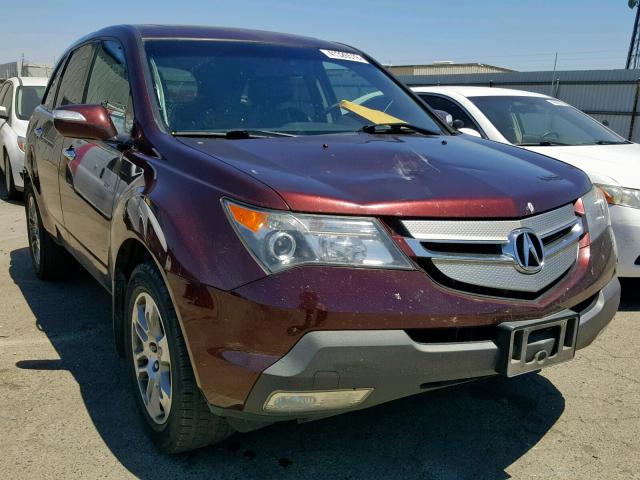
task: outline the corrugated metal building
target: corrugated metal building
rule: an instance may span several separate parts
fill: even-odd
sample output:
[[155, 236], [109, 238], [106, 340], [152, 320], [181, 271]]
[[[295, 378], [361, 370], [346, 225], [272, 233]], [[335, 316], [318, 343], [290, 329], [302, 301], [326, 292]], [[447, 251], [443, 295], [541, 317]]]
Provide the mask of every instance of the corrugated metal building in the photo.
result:
[[390, 65], [385, 67], [396, 76], [414, 75], [412, 76], [423, 75], [443, 75], [466, 74], [497, 73], [495, 72], [513, 72], [513, 70], [495, 66], [478, 63], [465, 63], [443, 62], [437, 62], [432, 64], [418, 65], [397, 65], [399, 66]]
[[25, 62], [10, 62], [8, 63], [0, 64], [0, 80], [18, 76], [33, 77], [49, 77], [52, 71], [52, 65], [42, 65]]
[[638, 118], [640, 111], [640, 70], [587, 70], [583, 71], [571, 71], [511, 72], [484, 74], [458, 75], [437, 74], [433, 75], [410, 75], [400, 76], [401, 80], [409, 86], [452, 85], [467, 85], [488, 86], [517, 89], [540, 93], [556, 97], [574, 106], [591, 115], [598, 120], [608, 122], [610, 128], [624, 137], [640, 143], [640, 122]]

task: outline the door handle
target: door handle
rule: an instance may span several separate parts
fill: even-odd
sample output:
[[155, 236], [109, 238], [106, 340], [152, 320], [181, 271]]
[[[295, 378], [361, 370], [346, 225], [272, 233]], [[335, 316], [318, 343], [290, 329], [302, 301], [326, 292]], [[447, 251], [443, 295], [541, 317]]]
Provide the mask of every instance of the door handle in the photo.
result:
[[34, 129], [34, 133], [36, 137], [41, 138], [43, 134], [44, 131], [42, 127], [38, 127]]
[[70, 147], [62, 151], [64, 157], [69, 161], [73, 161], [76, 157], [76, 153], [74, 148], [72, 147]]

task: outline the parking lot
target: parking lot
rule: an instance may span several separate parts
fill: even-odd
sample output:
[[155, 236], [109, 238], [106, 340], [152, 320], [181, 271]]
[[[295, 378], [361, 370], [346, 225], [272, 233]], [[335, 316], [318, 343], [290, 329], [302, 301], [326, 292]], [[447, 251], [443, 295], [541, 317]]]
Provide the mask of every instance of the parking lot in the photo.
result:
[[125, 365], [116, 355], [112, 345], [110, 319], [110, 296], [84, 272], [63, 283], [42, 284], [32, 273], [25, 233], [24, 209], [21, 203], [0, 202], [0, 381], [0, 470], [2, 478], [340, 478], [413, 478], [430, 479], [493, 478], [640, 478], [640, 356], [640, 302], [633, 302], [638, 283], [624, 283], [624, 304], [608, 330], [589, 348], [578, 353], [575, 361], [540, 373], [510, 380], [497, 379], [417, 396], [358, 413], [308, 424], [284, 423], [245, 435], [237, 434], [219, 446], [176, 457], [160, 456], [143, 434], [124, 375]]

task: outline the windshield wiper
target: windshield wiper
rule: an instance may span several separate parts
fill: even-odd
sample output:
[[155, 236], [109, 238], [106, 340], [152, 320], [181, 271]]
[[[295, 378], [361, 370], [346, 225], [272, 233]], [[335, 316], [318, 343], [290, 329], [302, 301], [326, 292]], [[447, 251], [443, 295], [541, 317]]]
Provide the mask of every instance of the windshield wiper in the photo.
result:
[[515, 144], [518, 146], [570, 146], [570, 144], [559, 142], [547, 140], [536, 143], [523, 143]]
[[[363, 126], [360, 131], [371, 134], [404, 133], [415, 133], [419, 133], [425, 135], [434, 136], [442, 135], [442, 132], [438, 132], [406, 123], [377, 123]], [[388, 127], [386, 128], [380, 128], [378, 127]]]
[[611, 141], [603, 140], [599, 140], [595, 142], [595, 144], [600, 145], [616, 145], [629, 143], [625, 141]]
[[173, 131], [170, 133], [174, 136], [185, 137], [207, 137], [233, 139], [266, 138], [275, 137], [294, 137], [297, 135], [281, 132], [252, 129], [236, 129], [222, 132], [210, 131]]

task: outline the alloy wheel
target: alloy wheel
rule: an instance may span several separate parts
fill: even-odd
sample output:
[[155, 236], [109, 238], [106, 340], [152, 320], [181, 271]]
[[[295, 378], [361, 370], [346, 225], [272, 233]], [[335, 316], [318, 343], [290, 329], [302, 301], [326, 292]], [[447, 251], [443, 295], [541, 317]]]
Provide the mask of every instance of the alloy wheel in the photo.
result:
[[138, 389], [150, 418], [157, 424], [164, 424], [167, 420], [171, 409], [172, 393], [172, 385], [171, 364], [169, 346], [163, 321], [156, 303], [149, 293], [143, 292], [137, 296], [132, 310], [131, 325], [132, 357]]
[[28, 200], [28, 228], [29, 242], [34, 262], [37, 268], [39, 267], [40, 261], [40, 229], [39, 222], [35, 200], [33, 194], [30, 194]]

